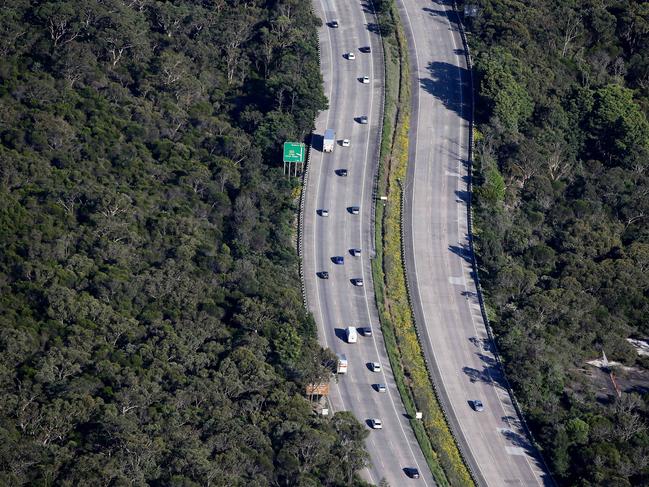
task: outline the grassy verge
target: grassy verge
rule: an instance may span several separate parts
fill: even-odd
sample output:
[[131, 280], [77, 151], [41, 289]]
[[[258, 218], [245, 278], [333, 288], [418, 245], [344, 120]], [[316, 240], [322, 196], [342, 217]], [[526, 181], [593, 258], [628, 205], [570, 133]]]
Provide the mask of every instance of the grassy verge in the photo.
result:
[[394, 3], [383, 4], [380, 19], [382, 26], [389, 22], [394, 28], [394, 32], [383, 36], [385, 59], [386, 85], [383, 134], [381, 143], [378, 194], [388, 196], [387, 202], [377, 202], [376, 215], [376, 255], [372, 263], [375, 291], [382, 329], [395, 380], [407, 412], [413, 419], [416, 411], [423, 411], [423, 420], [410, 419], [412, 427], [438, 485], [469, 486], [473, 483], [446, 422], [430, 381], [416, 332], [407, 293], [406, 282], [402, 259], [401, 220], [401, 205], [402, 193], [400, 181], [405, 181], [408, 162], [408, 137], [411, 95], [405, 38]]

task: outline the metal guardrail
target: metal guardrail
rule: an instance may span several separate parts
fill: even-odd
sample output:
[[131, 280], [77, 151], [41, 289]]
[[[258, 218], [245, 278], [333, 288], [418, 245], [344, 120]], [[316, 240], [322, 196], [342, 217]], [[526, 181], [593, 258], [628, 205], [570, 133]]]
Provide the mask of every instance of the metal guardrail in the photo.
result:
[[[301, 286], [304, 307], [308, 310], [308, 306], [304, 271], [303, 256], [304, 221], [305, 195], [308, 182], [311, 157], [313, 137], [313, 131], [310, 138], [309, 145], [302, 175], [302, 184], [300, 194], [299, 214], [298, 223], [298, 231], [297, 248]], [[320, 66], [321, 54], [320, 43], [318, 42], [317, 51], [318, 63]], [[318, 17], [313, 10], [312, 4], [310, 4], [310, 9], [313, 16]]]
[[310, 142], [304, 169], [302, 176], [302, 186], [300, 194], [300, 199], [298, 225], [298, 236], [297, 249], [299, 265], [299, 272], [301, 283], [301, 287], [304, 307], [308, 309], [305, 280], [303, 258], [303, 243], [304, 223], [305, 191], [308, 183], [309, 161], [310, 163], [311, 149], [312, 146]]
[[[379, 117], [378, 132], [377, 137], [378, 143], [376, 147], [374, 156], [375, 162], [373, 174], [373, 181], [372, 198], [373, 202], [371, 206], [370, 224], [371, 232], [371, 249], [370, 258], [374, 260], [376, 253], [376, 206], [378, 203], [378, 195], [380, 156], [385, 110], [385, 93], [386, 75], [385, 56], [382, 35], [378, 34], [381, 38], [380, 44], [381, 63], [383, 70], [382, 76], [383, 80], [383, 88], [381, 91], [381, 105]], [[369, 4], [371, 8], [372, 14], [380, 30], [380, 21], [375, 9], [373, 1], [369, 0]]]

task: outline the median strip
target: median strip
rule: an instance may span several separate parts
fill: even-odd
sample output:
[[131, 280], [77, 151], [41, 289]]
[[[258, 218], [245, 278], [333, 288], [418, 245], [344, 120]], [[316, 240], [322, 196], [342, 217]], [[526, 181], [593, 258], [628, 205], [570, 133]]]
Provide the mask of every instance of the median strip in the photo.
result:
[[[378, 180], [378, 196], [387, 196], [387, 200], [377, 199], [375, 226], [376, 255], [372, 262], [375, 292], [384, 339], [396, 382], [417, 439], [435, 479], [439, 486], [474, 486], [469, 472], [464, 463], [437, 399], [427, 370], [416, 330], [408, 297], [402, 251], [402, 191], [400, 182], [405, 181], [408, 164], [408, 138], [411, 98], [408, 61], [405, 37], [393, 0], [383, 0], [377, 3], [377, 7], [384, 48], [385, 70], [385, 105]], [[416, 410], [423, 412], [423, 420], [414, 419]]]

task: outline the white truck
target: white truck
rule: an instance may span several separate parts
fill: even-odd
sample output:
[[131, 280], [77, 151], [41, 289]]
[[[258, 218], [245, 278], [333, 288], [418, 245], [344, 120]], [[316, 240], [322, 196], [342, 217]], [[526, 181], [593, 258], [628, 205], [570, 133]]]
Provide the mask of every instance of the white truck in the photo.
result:
[[343, 354], [338, 354], [338, 358], [337, 371], [338, 374], [345, 374], [347, 373], [347, 369], [348, 363], [346, 356]]
[[323, 152], [332, 152], [334, 148], [335, 142], [335, 133], [333, 129], [326, 129], [323, 139]]
[[350, 343], [356, 343], [357, 341], [358, 335], [356, 327], [351, 326], [346, 329], [346, 334], [347, 342]]

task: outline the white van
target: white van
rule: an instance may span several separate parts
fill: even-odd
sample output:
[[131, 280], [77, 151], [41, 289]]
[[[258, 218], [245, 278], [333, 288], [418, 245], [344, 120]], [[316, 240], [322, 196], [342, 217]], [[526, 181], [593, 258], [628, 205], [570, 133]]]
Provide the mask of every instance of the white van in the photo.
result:
[[356, 343], [357, 341], [357, 331], [356, 327], [351, 326], [347, 328], [346, 333], [347, 342], [350, 343]]

